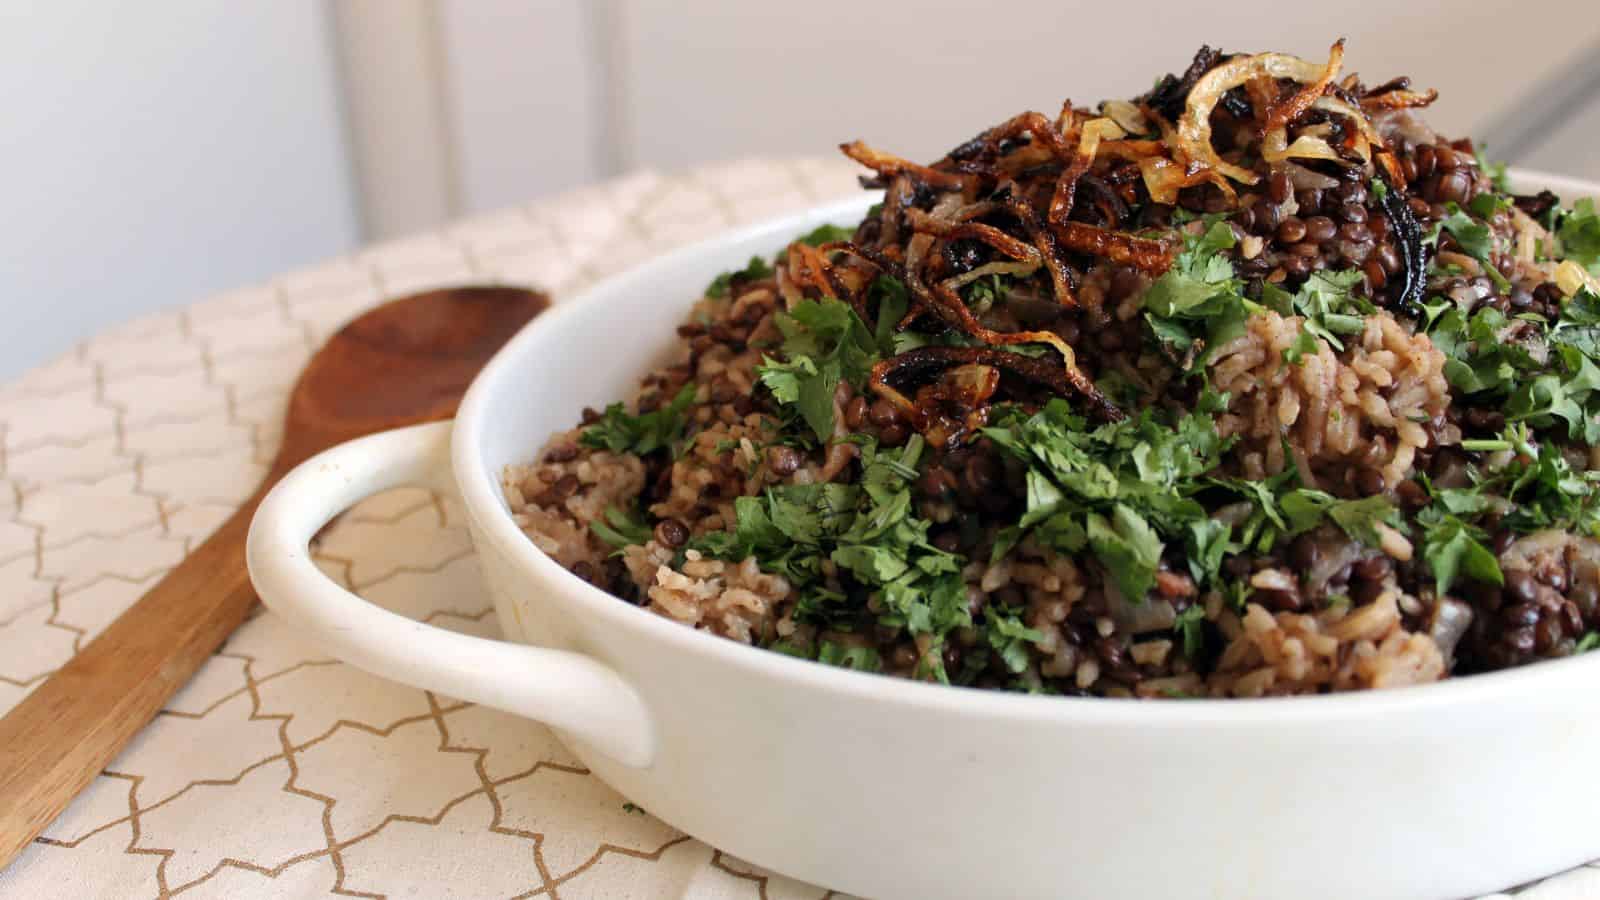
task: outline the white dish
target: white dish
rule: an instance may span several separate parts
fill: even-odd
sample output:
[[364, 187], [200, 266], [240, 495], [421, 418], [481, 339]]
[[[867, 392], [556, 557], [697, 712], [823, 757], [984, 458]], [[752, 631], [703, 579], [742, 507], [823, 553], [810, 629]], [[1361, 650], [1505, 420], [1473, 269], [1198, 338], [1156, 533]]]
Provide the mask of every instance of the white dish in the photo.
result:
[[[870, 897], [1459, 897], [1526, 881], [1600, 856], [1600, 653], [1416, 688], [1303, 698], [1147, 702], [1026, 696], [932, 685], [832, 669], [697, 632], [614, 598], [578, 579], [536, 549], [515, 526], [498, 486], [505, 465], [529, 460], [551, 433], [571, 426], [581, 408], [629, 395], [646, 363], [660, 358], [687, 306], [714, 275], [823, 222], [855, 222], [874, 198], [866, 196], [751, 228], [670, 255], [606, 283], [540, 317], [504, 349], [475, 382], [454, 423], [416, 427], [356, 441], [315, 458], [286, 477], [261, 506], [248, 540], [251, 576], [266, 603], [354, 666], [549, 723], [596, 774], [661, 819], [732, 853], [788, 875]], [[309, 560], [307, 541], [332, 516], [375, 491], [416, 482], [459, 491], [508, 642], [449, 633], [373, 607], [327, 580]], [[1520, 184], [1554, 188], [1569, 201], [1600, 187], [1567, 179], [1523, 174]]]

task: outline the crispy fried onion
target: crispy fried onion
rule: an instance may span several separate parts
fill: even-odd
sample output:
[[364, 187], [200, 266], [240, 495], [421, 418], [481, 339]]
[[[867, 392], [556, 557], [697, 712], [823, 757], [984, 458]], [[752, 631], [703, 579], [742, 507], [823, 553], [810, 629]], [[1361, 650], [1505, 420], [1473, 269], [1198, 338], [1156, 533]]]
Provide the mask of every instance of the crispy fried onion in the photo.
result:
[[[1337, 71], [1343, 56], [1343, 45], [1341, 40], [1332, 47], [1328, 64], [1319, 65], [1288, 54], [1268, 53], [1239, 57], [1223, 62], [1204, 74], [1191, 89], [1174, 134], [1173, 150], [1183, 164], [1185, 176], [1208, 169], [1240, 183], [1254, 185], [1260, 180], [1256, 173], [1225, 161], [1217, 153], [1211, 142], [1211, 114], [1227, 92], [1256, 78], [1287, 79], [1303, 84], [1318, 86], [1307, 102], [1316, 100]], [[1291, 97], [1283, 111], [1284, 123], [1304, 109], [1295, 110], [1307, 92], [1301, 91]], [[1276, 114], [1269, 111], [1267, 120], [1269, 124]]]
[[1261, 112], [1263, 133], [1284, 128], [1308, 109], [1322, 96], [1341, 68], [1344, 52], [1344, 41], [1341, 37], [1330, 49], [1330, 57], [1320, 76], [1286, 98], [1272, 104]]
[[[983, 242], [1014, 262], [1013, 274], [1030, 275], [1050, 259], [1059, 265], [1059, 253], [1015, 189], [1008, 207], [1045, 247], [1029, 245], [989, 225], [965, 220], [974, 214], [968, 209], [951, 209], [943, 200], [928, 214], [914, 209], [907, 212], [914, 233], [907, 245], [906, 258], [901, 272], [904, 282], [921, 309], [930, 312], [944, 324], [988, 345], [1046, 343], [1061, 355], [1062, 379], [1055, 383], [1063, 394], [1075, 391], [1083, 396], [1100, 416], [1116, 421], [1122, 414], [1098, 391], [1093, 382], [1078, 369], [1074, 350], [1061, 336], [1049, 331], [997, 332], [983, 326], [958, 293], [959, 288], [972, 280], [970, 272], [953, 275], [929, 285], [925, 275], [938, 254], [934, 253], [936, 239], [964, 237]], [[1064, 270], [1051, 269], [1052, 279], [1065, 279]], [[1065, 287], [1057, 284], [1058, 301]]]
[[839, 145], [845, 155], [882, 176], [891, 178], [901, 174], [911, 174], [928, 185], [961, 191], [969, 185], [971, 178], [967, 175], [942, 171], [881, 152], [858, 140]]
[[1424, 108], [1432, 104], [1438, 97], [1437, 90], [1432, 89], [1422, 92], [1396, 88], [1379, 94], [1364, 96], [1360, 101], [1361, 108], [1369, 114], [1390, 110]]
[[[1061, 370], [1042, 359], [992, 347], [925, 346], [879, 361], [873, 368], [868, 381], [872, 391], [895, 406], [932, 444], [941, 445], [981, 426], [986, 418], [988, 402], [998, 387], [1001, 373], [1008, 373], [1028, 383], [1059, 394], [1069, 393], [1073, 387]], [[916, 392], [915, 401], [905, 393], [914, 382], [923, 381], [943, 371], [946, 377], [930, 389]], [[1108, 404], [1099, 412], [1104, 416], [1121, 419], [1121, 412]]]

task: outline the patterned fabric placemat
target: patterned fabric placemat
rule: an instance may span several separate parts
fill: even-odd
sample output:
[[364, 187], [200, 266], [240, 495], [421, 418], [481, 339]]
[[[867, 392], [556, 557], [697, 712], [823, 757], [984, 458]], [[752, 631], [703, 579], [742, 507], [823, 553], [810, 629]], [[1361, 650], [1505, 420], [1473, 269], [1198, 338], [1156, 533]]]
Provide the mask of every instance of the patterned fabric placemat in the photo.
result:
[[[634, 807], [591, 775], [544, 728], [512, 716], [379, 679], [331, 659], [271, 614], [258, 611], [56, 823], [0, 876], [0, 898], [403, 897], [818, 899], [840, 895], [778, 876], [701, 844]], [[490, 282], [540, 286], [559, 299], [654, 255], [725, 229], [846, 195], [855, 187], [855, 168], [843, 161], [748, 161], [664, 177], [647, 172], [401, 240], [111, 330], [0, 390], [0, 714], [13, 707], [152, 585], [252, 493], [276, 449], [288, 389], [309, 356], [340, 324], [384, 299], [438, 286]], [[378, 605], [437, 625], [492, 637], [499, 627], [475, 567], [460, 511], [450, 497], [403, 489], [364, 501], [325, 532], [316, 556], [327, 572]], [[1518, 893], [1525, 900], [1569, 900], [1600, 895], [1600, 869], [1585, 868]]]

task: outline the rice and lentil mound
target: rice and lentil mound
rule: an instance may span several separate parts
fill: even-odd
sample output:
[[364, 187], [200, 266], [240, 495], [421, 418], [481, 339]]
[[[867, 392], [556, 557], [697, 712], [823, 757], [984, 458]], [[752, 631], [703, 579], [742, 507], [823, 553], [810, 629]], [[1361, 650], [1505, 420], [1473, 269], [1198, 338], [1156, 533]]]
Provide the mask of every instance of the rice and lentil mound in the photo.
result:
[[1378, 688], [1426, 682], [1584, 652], [1600, 642], [1600, 220], [1592, 201], [1514, 194], [1468, 142], [1436, 135], [1418, 115], [1436, 96], [1398, 78], [1373, 87], [1342, 71], [1342, 42], [1322, 62], [1201, 50], [1187, 69], [1134, 100], [1015, 116], [922, 166], [857, 143], [842, 145], [884, 199], [854, 228], [824, 227], [713, 281], [679, 328], [677, 361], [647, 375], [633, 400], [584, 413], [579, 427], [552, 437], [535, 462], [504, 472], [506, 500], [532, 542], [578, 576], [660, 616], [734, 640], [848, 668], [980, 687], [1113, 697], [1251, 697]]

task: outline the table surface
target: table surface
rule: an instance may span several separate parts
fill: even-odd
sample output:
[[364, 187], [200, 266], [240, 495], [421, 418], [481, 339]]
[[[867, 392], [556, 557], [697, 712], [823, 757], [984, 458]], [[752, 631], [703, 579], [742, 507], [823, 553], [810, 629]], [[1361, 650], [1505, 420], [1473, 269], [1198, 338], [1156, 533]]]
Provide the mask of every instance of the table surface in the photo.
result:
[[[783, 878], [702, 844], [639, 810], [587, 772], [543, 727], [492, 710], [378, 679], [331, 659], [273, 615], [258, 610], [56, 823], [0, 876], [0, 898], [416, 896], [420, 897], [819, 898], [841, 895]], [[666, 177], [646, 172], [402, 240], [111, 330], [0, 389], [0, 714], [10, 709], [141, 595], [252, 493], [275, 450], [288, 389], [312, 351], [345, 321], [381, 300], [436, 286], [490, 282], [540, 286], [559, 299], [656, 254], [725, 229], [844, 195], [854, 188], [854, 169], [843, 161], [749, 160]], [[329, 573], [376, 604], [441, 626], [489, 636], [499, 633], [457, 505], [448, 496], [403, 489], [364, 501], [325, 533], [316, 557]], [[1600, 896], [1600, 868], [1586, 867], [1517, 892], [1525, 900], [1563, 900]]]

